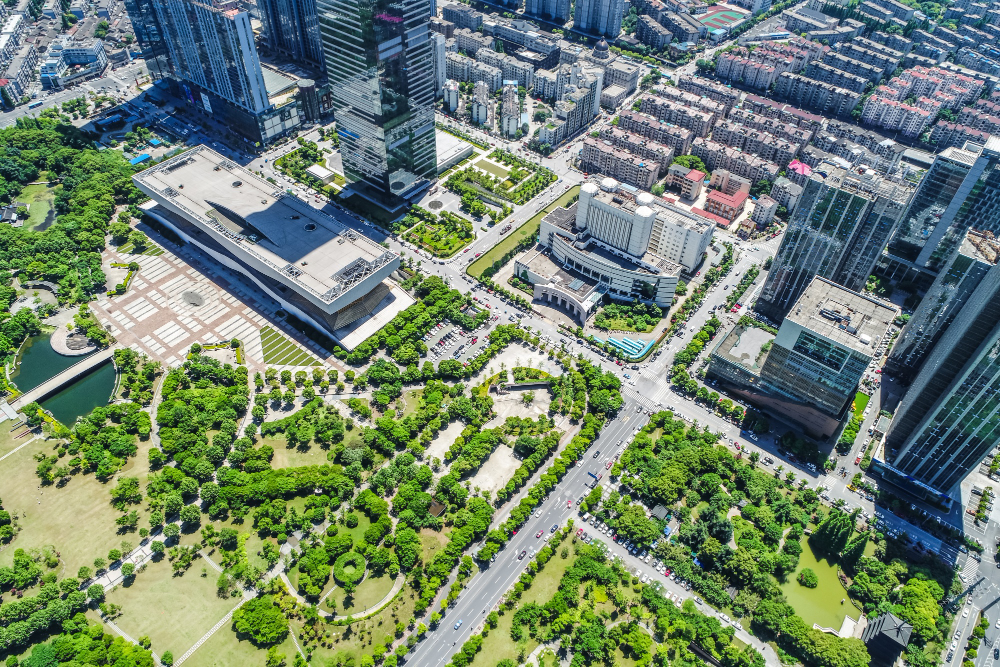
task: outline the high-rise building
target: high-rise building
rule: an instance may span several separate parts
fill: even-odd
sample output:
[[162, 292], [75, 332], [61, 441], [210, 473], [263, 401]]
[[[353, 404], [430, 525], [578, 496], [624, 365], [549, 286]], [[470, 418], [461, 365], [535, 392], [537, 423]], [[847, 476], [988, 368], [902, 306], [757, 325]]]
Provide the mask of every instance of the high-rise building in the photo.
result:
[[925, 176], [904, 219], [889, 246], [887, 274], [902, 277], [898, 265], [905, 265], [931, 276], [936, 275], [963, 239], [966, 231], [971, 228], [996, 234], [1000, 231], [1000, 137], [990, 136], [984, 146], [968, 143], [962, 149], [949, 148], [939, 154]]
[[864, 286], [888, 239], [906, 208], [913, 191], [912, 187], [892, 183], [869, 171], [860, 174], [825, 162], [818, 165], [806, 185], [788, 226], [756, 305], [755, 310], [779, 323], [815, 276], [826, 278], [852, 291], [860, 291]]
[[613, 39], [617, 38], [621, 31], [624, 9], [624, 0], [577, 0], [574, 12], [574, 29], [590, 34], [603, 36]]
[[905, 394], [886, 434], [884, 448], [874, 457], [873, 468], [887, 479], [920, 495], [945, 501], [959, 496], [952, 491], [970, 471], [975, 469], [1000, 438], [1000, 403], [996, 389], [1000, 384], [1000, 265], [994, 265], [981, 280], [934, 345], [917, 376]]
[[433, 31], [430, 35], [433, 44], [434, 54], [435, 89], [439, 93], [447, 80], [446, 52], [446, 38], [441, 34]]
[[720, 380], [737, 395], [801, 424], [811, 436], [827, 438], [840, 428], [844, 412], [849, 409], [861, 378], [887, 336], [889, 327], [899, 312], [899, 308], [848, 289], [815, 275], [782, 322], [776, 335], [752, 326], [739, 326], [717, 344], [710, 357], [709, 375]]
[[947, 327], [951, 324], [992, 267], [997, 263], [1000, 247], [993, 234], [970, 229], [951, 257], [944, 265], [897, 339], [887, 364], [887, 370], [908, 381], [914, 378], [922, 366], [929, 352]]
[[135, 37], [151, 79], [155, 81], [163, 79], [170, 75], [166, 42], [154, 6], [157, 0], [125, 0], [124, 4], [133, 28]]
[[552, 20], [558, 22], [566, 22], [570, 17], [570, 0], [526, 0], [525, 5], [525, 13], [530, 15]]
[[430, 5], [428, 0], [403, 0], [391, 3], [384, 0], [318, 0], [318, 8], [329, 81], [331, 85], [346, 178], [355, 192], [391, 209], [398, 208], [437, 174], [434, 116], [435, 72], [433, 44], [429, 36]]
[[271, 49], [288, 57], [293, 61], [322, 69], [325, 65], [322, 42], [315, 0], [259, 0], [257, 4], [263, 29], [264, 40]]

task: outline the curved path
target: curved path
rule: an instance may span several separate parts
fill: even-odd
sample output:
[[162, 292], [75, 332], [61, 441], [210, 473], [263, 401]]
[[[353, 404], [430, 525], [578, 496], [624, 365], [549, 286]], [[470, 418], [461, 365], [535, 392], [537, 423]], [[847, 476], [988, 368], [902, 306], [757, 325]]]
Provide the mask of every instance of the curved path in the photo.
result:
[[[349, 618], [353, 621], [363, 619], [373, 615], [398, 594], [405, 582], [405, 576], [401, 572], [397, 577], [392, 587], [385, 597], [374, 605], [356, 614], [342, 615], [334, 615], [328, 612], [322, 610], [318, 610], [320, 616], [327, 620], [340, 621], [344, 621]], [[310, 604], [304, 597], [300, 596], [291, 584], [284, 572], [279, 574], [288, 591], [300, 604]]]

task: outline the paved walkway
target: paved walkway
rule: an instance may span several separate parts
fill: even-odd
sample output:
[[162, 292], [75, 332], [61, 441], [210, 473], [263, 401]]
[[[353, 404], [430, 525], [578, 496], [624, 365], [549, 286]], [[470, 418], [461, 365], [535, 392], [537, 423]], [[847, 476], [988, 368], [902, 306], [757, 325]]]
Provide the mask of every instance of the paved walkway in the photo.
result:
[[[395, 597], [401, 589], [405, 582], [405, 576], [401, 572], [397, 577], [391, 589], [384, 598], [372, 606], [362, 611], [355, 614], [343, 615], [334, 615], [328, 612], [322, 610], [318, 610], [320, 616], [327, 620], [342, 621], [349, 618], [353, 620], [360, 620], [375, 614], [381, 608]], [[304, 597], [300, 596], [288, 579], [285, 573], [281, 572], [278, 576], [281, 578], [289, 593], [301, 604], [309, 604]]]

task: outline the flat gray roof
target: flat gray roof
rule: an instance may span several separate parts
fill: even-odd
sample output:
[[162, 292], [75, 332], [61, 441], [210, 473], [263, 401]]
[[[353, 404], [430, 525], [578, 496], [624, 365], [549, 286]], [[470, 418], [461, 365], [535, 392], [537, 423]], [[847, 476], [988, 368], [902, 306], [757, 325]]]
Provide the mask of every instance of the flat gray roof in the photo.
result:
[[302, 285], [329, 303], [362, 278], [395, 258], [395, 253], [292, 196], [207, 147], [199, 146], [132, 176], [136, 185], [156, 200], [178, 207], [193, 220], [217, 229], [225, 229], [226, 236], [218, 242], [232, 244], [234, 251], [253, 254], [289, 276], [289, 283]]
[[785, 318], [842, 346], [870, 356], [878, 342], [886, 333], [890, 324], [900, 312], [898, 307], [884, 304], [874, 299], [852, 291], [822, 277], [816, 275]]

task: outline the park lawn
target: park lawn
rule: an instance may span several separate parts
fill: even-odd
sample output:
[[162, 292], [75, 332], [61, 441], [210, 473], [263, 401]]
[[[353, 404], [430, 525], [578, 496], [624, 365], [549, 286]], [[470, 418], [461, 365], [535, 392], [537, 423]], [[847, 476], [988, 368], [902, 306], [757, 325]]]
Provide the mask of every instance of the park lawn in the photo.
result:
[[15, 197], [16, 201], [28, 204], [29, 217], [24, 224], [24, 228], [31, 230], [36, 228], [45, 221], [54, 206], [54, 201], [57, 193], [62, 188], [61, 184], [51, 187], [45, 184], [33, 184], [25, 187], [20, 194]]
[[607, 325], [606, 329], [609, 331], [626, 331], [640, 333], [651, 333], [656, 327], [656, 325], [641, 330], [629, 325], [627, 319], [607, 319], [605, 321]]
[[271, 463], [273, 469], [278, 469], [314, 465], [322, 465], [328, 463], [328, 450], [313, 441], [304, 445], [300, 445], [289, 447], [287, 441], [283, 438], [265, 438], [259, 441], [259, 445], [270, 445], [274, 451], [274, 456]]
[[338, 586], [327, 596], [322, 605], [323, 610], [340, 615], [358, 613], [377, 605], [392, 589], [395, 580], [384, 573], [383, 576], [375, 578], [370, 576], [359, 584], [351, 600], [350, 605], [345, 607], [344, 602], [346, 595], [344, 589]]
[[478, 279], [484, 270], [502, 257], [526, 237], [536, 237], [543, 217], [553, 210], [562, 206], [579, 193], [579, 186], [573, 186], [560, 197], [525, 223], [506, 236], [496, 245], [467, 267], [467, 274]]
[[[26, 435], [20, 438], [13, 437], [29, 429], [25, 424], [12, 430], [13, 422], [7, 421], [0, 428], [0, 457], [4, 457], [17, 448], [32, 440], [33, 434]], [[3, 475], [5, 462], [0, 462], [0, 475]], [[30, 446], [38, 446], [37, 442]]]
[[493, 163], [486, 159], [482, 159], [475, 163], [475, 166], [479, 169], [487, 172], [501, 179], [507, 179], [510, 172], [509, 169]]
[[858, 392], [854, 400], [854, 417], [861, 419], [865, 409], [869, 403], [870, 397], [866, 394], [862, 392]]
[[285, 336], [269, 326], [265, 326], [260, 329], [259, 333], [261, 340], [264, 362], [269, 365], [306, 366], [319, 366], [320, 364], [314, 357]]
[[217, 572], [209, 566], [205, 577], [199, 573], [203, 564], [196, 560], [183, 575], [174, 576], [169, 559], [164, 558], [157, 562], [149, 562], [137, 576], [131, 586], [119, 586], [106, 595], [107, 601], [121, 605], [124, 613], [114, 622], [125, 632], [135, 638], [145, 635], [152, 640], [152, 649], [159, 655], [169, 649], [176, 658], [184, 653], [233, 608], [239, 603], [239, 598], [219, 598], [216, 593]]
[[[370, 654], [372, 644], [376, 641], [393, 640], [396, 622], [406, 623], [412, 616], [416, 598], [412, 590], [405, 586], [403, 591], [382, 611], [375, 615], [355, 622], [348, 626], [325, 625], [324, 630], [331, 633], [332, 648], [317, 647], [313, 655], [312, 665], [323, 665], [339, 653], [353, 656], [356, 664], [360, 664], [362, 654]], [[300, 626], [301, 621], [292, 621], [292, 628], [297, 631]]]
[[[52, 455], [56, 441], [37, 440], [0, 462], [0, 491], [5, 510], [21, 515], [21, 530], [8, 548], [0, 552], [0, 566], [11, 566], [15, 548], [33, 549], [51, 546], [60, 553], [61, 567], [55, 571], [59, 578], [74, 576], [81, 566], [91, 566], [96, 557], [105, 557], [110, 549], [119, 547], [123, 538], [137, 545], [139, 538], [135, 533], [119, 535], [115, 521], [119, 514], [111, 505], [109, 491], [116, 483], [115, 479], [104, 485], [91, 475], [75, 474], [64, 487], [50, 486], [39, 489], [39, 481], [35, 473], [37, 463], [32, 456], [36, 454]], [[141, 505], [135, 505], [139, 515], [139, 526], [148, 526], [148, 514]]]
[[[264, 665], [267, 654], [267, 648], [259, 648], [248, 640], [240, 640], [229, 624], [222, 627], [184, 662], [189, 667], [244, 667]], [[278, 651], [286, 656], [287, 665], [292, 663], [297, 652], [291, 633], [282, 644], [278, 645]], [[176, 658], [180, 656], [177, 652], [173, 652]]]
[[445, 547], [448, 543], [449, 531], [445, 530], [440, 531], [436, 531], [426, 528], [419, 530], [419, 537], [422, 545], [421, 558], [424, 563], [430, 563], [436, 553]]

